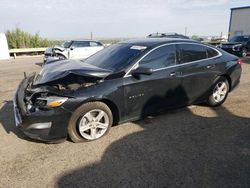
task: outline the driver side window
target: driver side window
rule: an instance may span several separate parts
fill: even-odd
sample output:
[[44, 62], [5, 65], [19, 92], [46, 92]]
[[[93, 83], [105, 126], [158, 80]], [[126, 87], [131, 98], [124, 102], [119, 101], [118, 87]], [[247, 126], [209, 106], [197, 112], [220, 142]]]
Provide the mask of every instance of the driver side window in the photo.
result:
[[139, 65], [145, 67], [151, 68], [154, 70], [164, 68], [176, 64], [176, 50], [175, 45], [165, 45], [167, 46], [160, 47], [151, 52], [145, 57], [140, 61]]

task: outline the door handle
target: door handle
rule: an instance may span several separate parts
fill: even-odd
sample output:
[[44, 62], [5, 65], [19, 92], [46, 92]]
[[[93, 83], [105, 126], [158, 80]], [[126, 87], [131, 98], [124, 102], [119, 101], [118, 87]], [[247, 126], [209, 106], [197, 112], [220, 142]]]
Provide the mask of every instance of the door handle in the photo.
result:
[[216, 67], [214, 66], [216, 65], [207, 65], [206, 68], [209, 69]]
[[171, 73], [170, 74], [171, 78], [172, 77], [176, 75], [176, 74], [177, 73], [173, 72]]
[[172, 77], [176, 76], [181, 75], [181, 72], [172, 72], [168, 75]]

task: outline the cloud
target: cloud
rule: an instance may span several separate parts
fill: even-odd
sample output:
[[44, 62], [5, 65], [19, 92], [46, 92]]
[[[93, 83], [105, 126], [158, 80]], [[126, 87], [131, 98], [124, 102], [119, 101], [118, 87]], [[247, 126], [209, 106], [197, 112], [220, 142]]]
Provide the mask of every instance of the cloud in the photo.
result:
[[108, 37], [129, 36], [144, 36], [151, 32], [166, 32], [171, 31], [183, 33], [185, 28], [188, 27], [188, 33], [200, 34], [205, 35], [210, 35], [220, 33], [221, 31], [226, 32], [228, 28], [228, 24], [230, 9], [230, 2], [237, 1], [234, 6], [238, 5], [240, 0], [149, 0], [110, 0], [106, 1], [100, 0], [37, 0], [10, 0], [0, 0], [0, 17], [5, 19], [0, 19], [0, 31], [3, 32], [14, 27], [18, 24], [23, 30], [34, 33], [39, 31], [41, 35], [47, 38], [88, 36], [91, 30], [95, 35]]
[[194, 7], [209, 7], [213, 6], [224, 5], [229, 3], [229, 0], [185, 0], [184, 2], [187, 6], [187, 4]]

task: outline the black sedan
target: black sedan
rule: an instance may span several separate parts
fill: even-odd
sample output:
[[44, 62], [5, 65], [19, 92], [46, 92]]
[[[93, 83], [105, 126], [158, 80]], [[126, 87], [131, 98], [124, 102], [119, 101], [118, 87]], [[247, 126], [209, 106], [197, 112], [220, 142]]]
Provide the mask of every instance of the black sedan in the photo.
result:
[[133, 40], [122, 42], [111, 46], [101, 51], [84, 61], [64, 60], [45, 65], [38, 75], [33, 74], [24, 78], [18, 88], [13, 101], [14, 106], [16, 126], [20, 128], [29, 137], [50, 142], [55, 142], [69, 137], [75, 142], [95, 140], [105, 135], [112, 125], [129, 121], [137, 120], [151, 114], [154, 114], [167, 109], [181, 107], [192, 104], [205, 103], [210, 106], [217, 106], [222, 104], [226, 99], [228, 95], [240, 81], [241, 73], [241, 61], [235, 56], [214, 47], [190, 40], [161, 38], [156, 39]]

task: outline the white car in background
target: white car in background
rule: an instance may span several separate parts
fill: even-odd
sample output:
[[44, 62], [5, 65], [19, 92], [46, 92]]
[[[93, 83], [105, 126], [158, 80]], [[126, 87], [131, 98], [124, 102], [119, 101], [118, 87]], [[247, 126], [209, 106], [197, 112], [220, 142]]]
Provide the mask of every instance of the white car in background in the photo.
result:
[[89, 40], [73, 40], [69, 41], [65, 41], [62, 45], [57, 45], [53, 47], [47, 48], [44, 54], [44, 60], [45, 64], [47, 61], [58, 59], [85, 59], [99, 51], [103, 49], [104, 48], [103, 44], [97, 41]]

